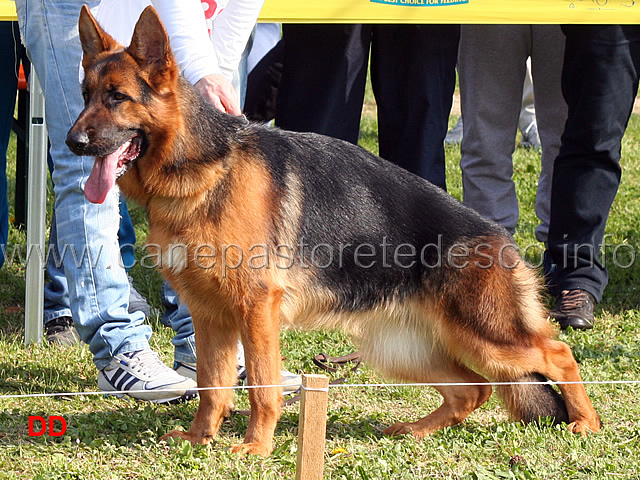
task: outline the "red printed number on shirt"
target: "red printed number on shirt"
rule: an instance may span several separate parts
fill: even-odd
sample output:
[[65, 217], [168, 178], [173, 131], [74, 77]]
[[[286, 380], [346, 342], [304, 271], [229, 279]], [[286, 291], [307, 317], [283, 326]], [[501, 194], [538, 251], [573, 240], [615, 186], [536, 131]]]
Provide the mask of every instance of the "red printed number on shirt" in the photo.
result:
[[202, 1], [202, 6], [205, 13], [205, 18], [207, 19], [211, 19], [215, 14], [218, 7], [217, 2], [214, 0], [208, 0], [206, 1]]

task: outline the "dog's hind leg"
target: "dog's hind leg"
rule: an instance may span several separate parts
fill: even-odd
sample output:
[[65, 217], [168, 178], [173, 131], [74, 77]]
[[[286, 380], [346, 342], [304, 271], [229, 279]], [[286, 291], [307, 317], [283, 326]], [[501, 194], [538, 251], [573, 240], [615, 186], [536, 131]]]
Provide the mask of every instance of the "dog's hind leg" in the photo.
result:
[[[261, 294], [259, 298], [253, 298], [244, 314], [241, 336], [244, 348], [248, 385], [280, 385], [280, 363], [279, 324], [281, 300], [283, 292], [279, 289]], [[265, 456], [269, 455], [273, 448], [273, 436], [280, 413], [282, 397], [282, 389], [273, 387], [249, 388], [249, 399], [251, 407], [250, 418], [244, 442], [231, 448], [232, 452], [257, 454]]]
[[[191, 311], [194, 325], [197, 356], [197, 383], [200, 388], [214, 387], [231, 387], [236, 382], [237, 376], [236, 360], [238, 333], [231, 320], [215, 319], [211, 318], [211, 314], [203, 315], [195, 308], [191, 306]], [[230, 414], [233, 407], [233, 390], [229, 388], [223, 389], [199, 390], [200, 403], [197, 412], [188, 432], [174, 430], [161, 437], [161, 441], [171, 437], [178, 437], [189, 441], [193, 444], [207, 444], [211, 442], [218, 431], [223, 419]], [[225, 312], [216, 312], [218, 316]]]
[[[421, 383], [450, 383], [455, 385], [441, 386], [434, 386], [443, 397], [443, 403], [432, 413], [415, 422], [402, 422], [394, 424], [385, 430], [385, 434], [396, 435], [410, 433], [415, 437], [420, 439], [429, 434], [444, 428], [462, 422], [469, 414], [487, 401], [492, 391], [491, 386], [485, 385], [486, 379], [467, 368], [453, 362], [440, 366], [439, 370], [431, 371], [423, 377], [415, 377], [410, 380]], [[470, 383], [478, 385], [456, 385], [460, 383]]]

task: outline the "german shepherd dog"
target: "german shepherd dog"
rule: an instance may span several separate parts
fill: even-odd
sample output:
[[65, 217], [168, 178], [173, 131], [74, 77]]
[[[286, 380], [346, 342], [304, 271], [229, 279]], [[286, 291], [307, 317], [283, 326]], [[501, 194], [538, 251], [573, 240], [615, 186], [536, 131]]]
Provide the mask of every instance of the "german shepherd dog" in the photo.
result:
[[[146, 208], [150, 226], [148, 241], [162, 261], [159, 268], [191, 310], [196, 335], [198, 387], [233, 386], [236, 380], [236, 345], [239, 337], [244, 345], [249, 385], [277, 385], [280, 377], [279, 329], [282, 323], [307, 328], [341, 328], [357, 338], [363, 359], [391, 377], [408, 382], [455, 383], [436, 387], [443, 398], [442, 406], [418, 421], [396, 423], [384, 431], [392, 435], [410, 433], [418, 438], [462, 421], [489, 398], [493, 390], [488, 382], [530, 381], [524, 384], [500, 386], [498, 391], [513, 419], [532, 422], [549, 415], [579, 434], [600, 430], [600, 421], [586, 393], [569, 346], [553, 339], [555, 331], [540, 300], [541, 281], [522, 261], [508, 232], [458, 202], [440, 189], [357, 146], [321, 135], [289, 132], [253, 123], [222, 113], [206, 102], [179, 74], [166, 33], [153, 7], [146, 8], [137, 22], [129, 48], [115, 43], [83, 6], [79, 21], [85, 76], [81, 87], [86, 106], [69, 132], [66, 143], [78, 155], [95, 156], [95, 164], [84, 191], [89, 200], [101, 203], [116, 182], [124, 194]], [[234, 447], [233, 451], [269, 455], [282, 401], [279, 388], [250, 388], [251, 415], [244, 442]], [[204, 444], [211, 442], [233, 405], [232, 389], [201, 390], [199, 407], [189, 431], [172, 431], [165, 435]], [[558, 394], [544, 379], [561, 382]]]

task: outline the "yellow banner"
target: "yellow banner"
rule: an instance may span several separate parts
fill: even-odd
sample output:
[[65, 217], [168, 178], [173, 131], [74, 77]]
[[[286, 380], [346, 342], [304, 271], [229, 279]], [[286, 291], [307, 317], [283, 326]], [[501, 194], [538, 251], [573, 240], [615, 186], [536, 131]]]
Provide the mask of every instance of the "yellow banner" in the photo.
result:
[[4, 21], [15, 20], [17, 19], [16, 15], [15, 2], [7, 0], [0, 0], [0, 21]]
[[270, 22], [329, 23], [466, 23], [493, 24], [522, 24], [585, 23], [640, 24], [640, 0], [634, 0], [324, 0], [320, 1], [302, 0], [266, 0], [260, 16], [260, 21]]
[[[260, 16], [261, 22], [332, 23], [481, 23], [485, 24], [582, 23], [640, 24], [640, 0], [320, 0], [266, 0]], [[16, 19], [15, 2], [8, 0], [0, 0], [0, 20], [12, 20]]]

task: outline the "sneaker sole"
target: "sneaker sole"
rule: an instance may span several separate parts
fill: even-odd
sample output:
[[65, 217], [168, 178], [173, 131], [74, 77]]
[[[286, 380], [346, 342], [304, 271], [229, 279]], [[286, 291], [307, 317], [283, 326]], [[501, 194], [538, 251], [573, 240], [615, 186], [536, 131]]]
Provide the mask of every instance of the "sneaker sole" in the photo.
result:
[[105, 392], [103, 396], [106, 398], [111, 397], [122, 398], [128, 400], [134, 400], [140, 402], [149, 402], [159, 404], [180, 404], [194, 399], [198, 397], [197, 391], [189, 391], [181, 396], [165, 399], [148, 399], [138, 398], [128, 394], [120, 393], [115, 393]]

